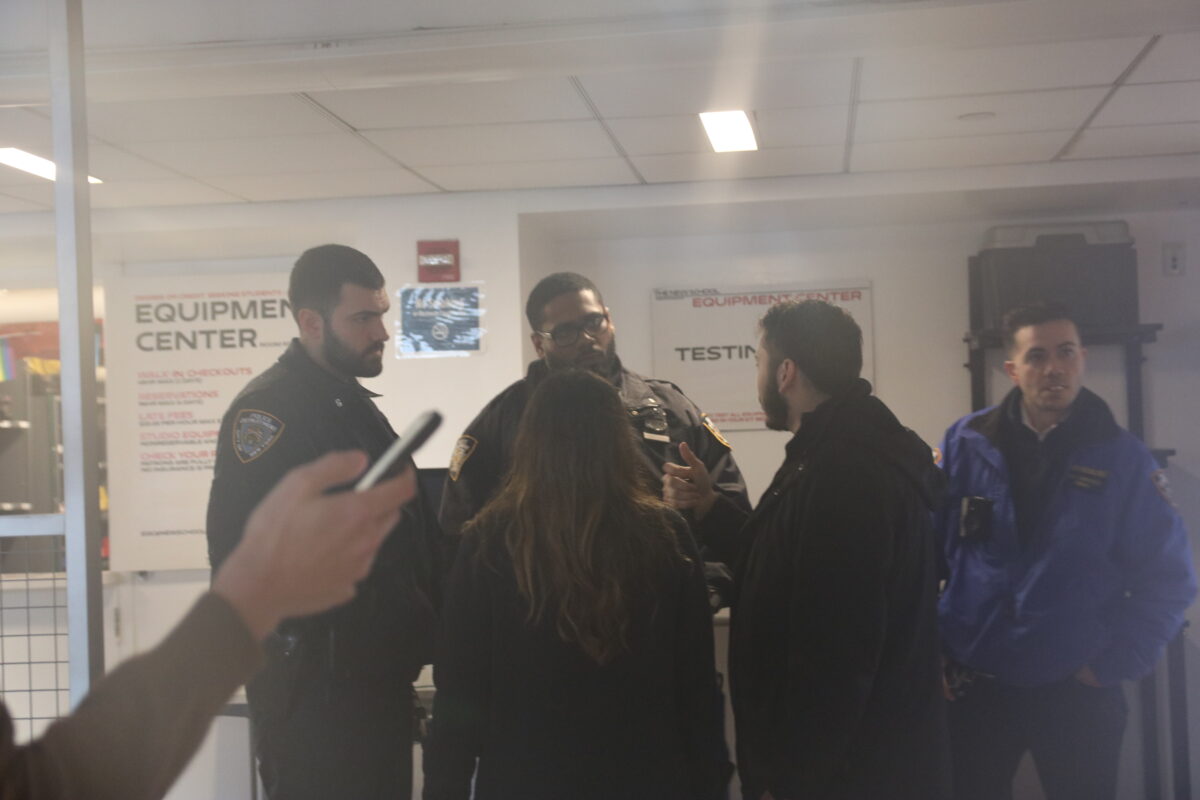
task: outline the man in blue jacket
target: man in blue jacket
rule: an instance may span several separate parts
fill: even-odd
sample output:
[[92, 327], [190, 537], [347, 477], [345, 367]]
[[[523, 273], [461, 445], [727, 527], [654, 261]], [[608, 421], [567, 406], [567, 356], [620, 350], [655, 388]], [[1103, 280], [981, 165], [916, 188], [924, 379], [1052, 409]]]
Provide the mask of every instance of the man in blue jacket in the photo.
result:
[[1032, 752], [1048, 800], [1114, 798], [1118, 758], [1127, 713], [1121, 683], [1150, 673], [1168, 641], [1178, 632], [1197, 589], [1186, 531], [1169, 497], [1166, 477], [1142, 442], [1118, 426], [1104, 401], [1081, 386], [1085, 355], [1076, 326], [1060, 304], [1039, 304], [1013, 309], [1005, 317], [1006, 372], [1016, 386], [999, 405], [960, 419], [947, 432], [941, 450], [949, 485], [946, 504], [936, 519], [948, 573], [938, 609], [945, 657], [956, 797], [962, 800], [1010, 799], [1013, 774], [1025, 751]]

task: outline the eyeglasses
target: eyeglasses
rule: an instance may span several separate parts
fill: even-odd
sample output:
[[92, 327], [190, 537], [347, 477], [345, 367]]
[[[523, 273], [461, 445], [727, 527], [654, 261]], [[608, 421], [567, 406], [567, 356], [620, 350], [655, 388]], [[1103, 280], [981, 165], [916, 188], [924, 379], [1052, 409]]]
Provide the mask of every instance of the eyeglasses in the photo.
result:
[[609, 322], [607, 314], [601, 313], [591, 313], [574, 322], [565, 322], [558, 325], [551, 331], [535, 331], [538, 335], [551, 340], [556, 346], [567, 347], [577, 343], [582, 333], [586, 333], [593, 338], [608, 328]]

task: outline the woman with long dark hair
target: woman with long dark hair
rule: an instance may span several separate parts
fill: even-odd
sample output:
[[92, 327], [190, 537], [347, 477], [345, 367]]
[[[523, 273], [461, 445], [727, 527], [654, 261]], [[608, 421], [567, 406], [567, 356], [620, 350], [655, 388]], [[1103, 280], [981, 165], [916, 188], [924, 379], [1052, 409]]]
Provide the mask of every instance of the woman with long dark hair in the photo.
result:
[[465, 800], [473, 795], [478, 800], [506, 798], [697, 800], [722, 797], [730, 770], [721, 727], [710, 614], [699, 556], [684, 522], [651, 492], [625, 410], [613, 386], [589, 372], [555, 371], [538, 385], [519, 426], [510, 473], [499, 493], [466, 528], [446, 590], [442, 637], [435, 666], [437, 691], [430, 737], [425, 746], [425, 800]]

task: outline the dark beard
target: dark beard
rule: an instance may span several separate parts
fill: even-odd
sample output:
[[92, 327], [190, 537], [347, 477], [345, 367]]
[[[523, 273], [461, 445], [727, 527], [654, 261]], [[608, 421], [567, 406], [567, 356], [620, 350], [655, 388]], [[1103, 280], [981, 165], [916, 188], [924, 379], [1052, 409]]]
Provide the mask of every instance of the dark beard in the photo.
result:
[[565, 358], [552, 353], [547, 353], [545, 359], [549, 369], [554, 370], [568, 368], [586, 369], [615, 384], [618, 371], [618, 363], [616, 355], [615, 334], [610, 340], [601, 357], [581, 364], [578, 358]]
[[766, 416], [766, 425], [768, 429], [781, 431], [788, 430], [787, 425], [788, 407], [785, 399], [776, 386], [769, 384], [760, 400], [760, 404]]
[[382, 358], [377, 362], [368, 357], [376, 350], [374, 348], [364, 353], [358, 353], [347, 347], [326, 325], [325, 334], [322, 343], [322, 355], [327, 363], [336, 371], [347, 376], [368, 378], [378, 376], [382, 371]]

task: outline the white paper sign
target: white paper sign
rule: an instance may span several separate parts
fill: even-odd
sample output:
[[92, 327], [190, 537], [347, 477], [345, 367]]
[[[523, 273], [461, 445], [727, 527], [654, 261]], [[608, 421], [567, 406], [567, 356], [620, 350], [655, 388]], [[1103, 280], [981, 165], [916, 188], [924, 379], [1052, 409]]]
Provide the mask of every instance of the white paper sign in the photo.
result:
[[207, 568], [208, 562], [204, 527], [218, 433], [223, 413], [249, 380], [275, 362], [296, 332], [286, 297], [286, 275], [219, 274], [206, 276], [125, 278], [108, 286], [105, 335], [107, 360], [108, 481], [110, 496], [111, 569], [120, 571]]
[[758, 321], [772, 305], [786, 301], [823, 300], [848, 310], [863, 332], [863, 377], [873, 381], [873, 350], [872, 299], [870, 281], [861, 280], [804, 286], [776, 285], [742, 288], [713, 288], [655, 289], [652, 304], [654, 377], [676, 383], [721, 428], [731, 430], [764, 429], [764, 417], [758, 402], [754, 358], [758, 340]]

